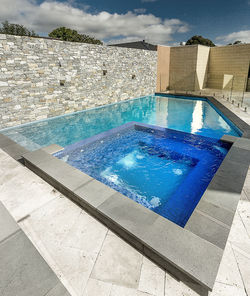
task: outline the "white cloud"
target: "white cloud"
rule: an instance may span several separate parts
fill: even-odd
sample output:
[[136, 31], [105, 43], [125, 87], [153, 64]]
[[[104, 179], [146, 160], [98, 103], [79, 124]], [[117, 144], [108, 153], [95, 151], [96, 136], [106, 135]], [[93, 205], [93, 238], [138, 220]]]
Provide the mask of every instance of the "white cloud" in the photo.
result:
[[146, 10], [145, 8], [136, 8], [138, 9], [134, 9], [133, 11], [138, 14], [143, 14], [147, 11]]
[[238, 40], [242, 41], [244, 43], [250, 43], [250, 30], [241, 30], [243, 31], [234, 32], [226, 35], [220, 36], [219, 36], [215, 39], [218, 40], [222, 42], [223, 43], [230, 43], [234, 42]]
[[186, 32], [189, 28], [187, 24], [177, 19], [162, 19], [151, 14], [137, 14], [130, 11], [124, 14], [112, 13], [104, 11], [94, 14], [89, 12], [88, 7], [82, 6], [80, 8], [74, 6], [74, 1], [66, 2], [50, 1], [46, 0], [39, 4], [34, 0], [1, 0], [0, 21], [8, 20], [10, 22], [22, 24], [27, 27], [41, 33], [47, 33], [60, 26], [64, 26], [75, 29], [79, 32], [91, 35], [99, 39], [109, 41], [113, 39], [122, 38], [136, 40], [140, 40], [145, 39], [150, 42], [160, 44], [165, 44], [173, 39], [174, 34]]

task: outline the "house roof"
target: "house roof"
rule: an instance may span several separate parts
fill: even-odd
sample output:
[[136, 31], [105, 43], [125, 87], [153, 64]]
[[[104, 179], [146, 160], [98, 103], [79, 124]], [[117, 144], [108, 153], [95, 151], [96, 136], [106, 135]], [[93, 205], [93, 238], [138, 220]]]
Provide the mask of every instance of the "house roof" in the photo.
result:
[[108, 46], [114, 46], [130, 48], [140, 49], [156, 51], [157, 49], [157, 45], [155, 45], [145, 42], [145, 40], [141, 40], [143, 41], [130, 42], [128, 43], [112, 44]]

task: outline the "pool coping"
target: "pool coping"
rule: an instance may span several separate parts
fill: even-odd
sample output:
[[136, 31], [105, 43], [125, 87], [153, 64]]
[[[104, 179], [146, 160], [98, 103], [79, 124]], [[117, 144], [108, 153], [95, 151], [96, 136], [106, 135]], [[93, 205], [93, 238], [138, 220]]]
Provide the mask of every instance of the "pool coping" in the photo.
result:
[[224, 136], [223, 140], [233, 143], [233, 145], [207, 188], [200, 201], [184, 228], [179, 226], [155, 213], [73, 167], [51, 155], [46, 149], [52, 150], [50, 146], [23, 155], [25, 165], [61, 192], [67, 196], [146, 256], [164, 269], [169, 271], [180, 279], [180, 272], [207, 289], [212, 290], [217, 273], [240, 196], [250, 161], [250, 140], [246, 139]]
[[[51, 155], [51, 154], [63, 148], [58, 145], [54, 145], [30, 152], [0, 133], [0, 147], [16, 159], [22, 158], [27, 166], [53, 186], [71, 199], [133, 246], [142, 253], [164, 269], [169, 271], [178, 278], [182, 278], [184, 274], [190, 279], [198, 283], [207, 289], [212, 290], [227, 239], [250, 162], [250, 136], [248, 125], [225, 107], [229, 112], [222, 112], [244, 132], [241, 138], [226, 135], [221, 138], [233, 144], [231, 148], [198, 204], [185, 227], [183, 228], [147, 209], [105, 185]], [[231, 112], [235, 116], [228, 116]], [[235, 123], [235, 117], [239, 120]], [[220, 104], [215, 107], [220, 108]]]

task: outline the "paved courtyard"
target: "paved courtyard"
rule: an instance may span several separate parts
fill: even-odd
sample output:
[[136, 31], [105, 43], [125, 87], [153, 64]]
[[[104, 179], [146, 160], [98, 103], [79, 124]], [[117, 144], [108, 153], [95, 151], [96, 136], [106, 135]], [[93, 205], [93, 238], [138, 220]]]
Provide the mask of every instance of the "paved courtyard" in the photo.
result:
[[[181, 296], [208, 295], [195, 284], [180, 281], [158, 267], [88, 214], [32, 172], [11, 158], [0, 149], [0, 199], [41, 254], [60, 279], [72, 296]], [[237, 210], [214, 287], [211, 296], [250, 296], [250, 169], [249, 171]], [[250, 116], [224, 100], [225, 105], [250, 125]]]

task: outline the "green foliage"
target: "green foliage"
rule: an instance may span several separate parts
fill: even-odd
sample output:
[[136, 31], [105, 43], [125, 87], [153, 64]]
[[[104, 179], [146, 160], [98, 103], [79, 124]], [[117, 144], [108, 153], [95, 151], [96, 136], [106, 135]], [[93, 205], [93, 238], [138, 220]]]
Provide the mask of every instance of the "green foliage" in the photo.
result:
[[234, 43], [230, 43], [227, 45], [233, 45], [242, 44], [242, 41], [236, 40], [238, 41], [235, 41]]
[[201, 36], [195, 35], [186, 42], [186, 45], [193, 45], [198, 44], [207, 46], [212, 47], [216, 46], [215, 45], [212, 41]]
[[84, 34], [80, 34], [75, 30], [63, 27], [61, 27], [54, 30], [50, 33], [49, 32], [49, 37], [54, 38], [60, 39], [64, 41], [79, 42], [86, 43], [97, 44], [102, 45], [103, 43], [99, 40], [92, 37]]
[[0, 29], [0, 33], [3, 34], [15, 35], [22, 36], [38, 37], [38, 36], [32, 29], [31, 31], [27, 29], [27, 28], [22, 25], [16, 24], [11, 24], [7, 21], [3, 22], [2, 21], [2, 26]]
[[234, 42], [233, 45], [241, 44], [242, 42], [238, 40]]

